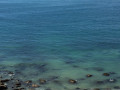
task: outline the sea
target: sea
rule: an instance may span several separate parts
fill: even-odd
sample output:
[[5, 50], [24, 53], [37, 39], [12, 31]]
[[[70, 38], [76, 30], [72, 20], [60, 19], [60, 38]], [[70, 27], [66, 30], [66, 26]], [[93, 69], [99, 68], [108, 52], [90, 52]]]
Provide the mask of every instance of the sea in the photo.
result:
[[[48, 81], [47, 84], [41, 86], [38, 90], [48, 90], [47, 88], [52, 88], [50, 90], [79, 90], [80, 87], [84, 89], [89, 88], [116, 88], [120, 87], [120, 0], [0, 0], [0, 70], [9, 70], [15, 72], [17, 78], [24, 80], [32, 80], [37, 83], [40, 78], [46, 79]], [[69, 82], [70, 79], [77, 81], [78, 82], [74, 84]], [[104, 76], [103, 73], [109, 73], [111, 76]], [[88, 74], [92, 75], [92, 77], [87, 77]]]

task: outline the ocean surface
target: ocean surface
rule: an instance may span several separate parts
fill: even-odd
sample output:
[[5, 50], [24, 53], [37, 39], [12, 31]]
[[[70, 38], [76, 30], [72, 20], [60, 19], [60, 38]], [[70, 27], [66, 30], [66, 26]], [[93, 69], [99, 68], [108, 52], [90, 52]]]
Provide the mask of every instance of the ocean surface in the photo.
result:
[[[15, 72], [17, 77], [26, 80], [30, 79], [37, 83], [40, 78], [47, 79], [51, 77], [56, 77], [60, 84], [50, 81], [45, 85], [42, 86], [42, 88], [50, 87], [53, 90], [77, 90], [76, 87], [83, 88], [112, 88], [120, 86], [120, 0], [0, 0], [0, 70], [11, 70]], [[97, 81], [101, 81], [107, 80], [112, 78], [116, 80], [116, 82], [109, 82], [98, 84]], [[68, 79], [73, 79], [78, 81], [77, 85], [68, 83]], [[108, 77], [106, 77], [101, 74], [109, 72], [113, 73]], [[87, 78], [86, 75], [91, 73], [94, 77]], [[22, 74], [16, 74], [18, 70]], [[45, 90], [39, 88], [38, 90]]]

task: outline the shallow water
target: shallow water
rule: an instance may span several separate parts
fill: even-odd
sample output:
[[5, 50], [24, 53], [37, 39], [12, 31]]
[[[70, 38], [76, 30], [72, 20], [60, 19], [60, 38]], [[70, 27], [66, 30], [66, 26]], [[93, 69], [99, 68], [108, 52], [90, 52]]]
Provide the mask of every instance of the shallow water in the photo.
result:
[[[113, 88], [116, 86], [120, 86], [120, 70], [119, 72], [120, 64], [120, 29], [120, 1], [118, 0], [71, 0], [67, 1], [55, 0], [50, 1], [48, 0], [17, 0], [1, 0], [0, 3], [0, 66], [1, 70], [10, 70], [16, 72], [17, 77], [24, 80], [32, 79], [34, 82], [38, 82], [39, 78], [44, 78], [49, 80], [51, 77], [59, 77], [56, 79], [60, 82], [55, 84], [54, 80], [50, 80], [46, 85], [43, 85], [43, 88], [48, 87], [54, 90], [73, 90], [77, 87], [82, 88]], [[96, 84], [96, 81], [109, 79], [113, 78], [117, 79], [117, 82], [113, 83], [108, 82], [104, 84]], [[78, 84], [71, 85], [67, 80], [72, 79], [78, 80]], [[116, 74], [106, 77], [101, 74], [107, 72], [115, 72]], [[91, 74], [94, 76], [90, 78], [85, 78], [87, 74]], [[18, 70], [20, 74], [17, 74]]]

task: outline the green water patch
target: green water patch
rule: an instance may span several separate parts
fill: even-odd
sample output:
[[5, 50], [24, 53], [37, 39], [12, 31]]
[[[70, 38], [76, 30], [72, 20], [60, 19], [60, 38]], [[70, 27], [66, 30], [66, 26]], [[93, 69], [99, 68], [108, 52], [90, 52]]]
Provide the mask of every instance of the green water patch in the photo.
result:
[[[86, 51], [80, 50], [75, 51], [70, 49], [66, 49], [69, 51], [64, 52], [67, 54], [62, 53], [61, 55], [54, 55], [54, 53], [48, 53], [48, 55], [41, 57], [41, 55], [39, 56], [34, 57], [33, 60], [26, 60], [27, 57], [20, 58], [16, 56], [9, 56], [5, 57], [5, 59], [0, 61], [1, 62], [0, 69], [3, 71], [7, 71], [5, 70], [11, 71], [15, 73], [15, 78], [18, 78], [25, 81], [27, 80], [31, 80], [35, 83], [36, 83], [40, 84], [38, 79], [42, 79], [46, 80], [46, 84], [42, 85], [43, 88], [51, 88], [52, 90], [56, 90], [57, 88], [61, 90], [73, 90], [76, 88], [113, 88], [119, 86], [120, 82], [119, 83], [120, 78], [119, 65], [120, 67], [119, 58], [119, 54], [120, 56], [119, 50], [114, 49], [108, 50], [95, 50], [91, 51], [91, 50]], [[71, 79], [78, 81], [76, 82], [78, 83], [74, 84], [69, 83], [70, 78]], [[108, 73], [111, 75], [107, 76], [104, 76], [103, 73]], [[87, 77], [88, 73], [92, 75], [92, 77]], [[1, 56], [3, 55], [2, 53]]]

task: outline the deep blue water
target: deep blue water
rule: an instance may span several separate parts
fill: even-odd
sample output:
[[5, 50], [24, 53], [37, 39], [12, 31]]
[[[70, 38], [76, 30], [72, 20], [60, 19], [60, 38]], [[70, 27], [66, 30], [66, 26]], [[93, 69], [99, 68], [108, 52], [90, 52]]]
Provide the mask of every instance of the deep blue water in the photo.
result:
[[[84, 53], [86, 57], [80, 57], [83, 58], [89, 61], [89, 60], [100, 61], [101, 59], [106, 61], [107, 59], [114, 61], [114, 60], [118, 60], [119, 62], [120, 56], [120, 0], [64, 0], [51, 0], [53, 1], [47, 0], [0, 0], [0, 56], [0, 60], [1, 62], [5, 61], [9, 61], [15, 59], [17, 61], [21, 60], [32, 61], [34, 62], [41, 59], [44, 60], [49, 60], [49, 58], [52, 58], [57, 56], [62, 59], [67, 56], [68, 57], [77, 57], [72, 54], [77, 54], [79, 57], [79, 51]], [[91, 53], [92, 52], [93, 57], [90, 57]], [[96, 55], [100, 55], [100, 57], [98, 56]]]
[[[17, 1], [13, 0], [11, 1], [7, 0], [8, 1], [3, 1], [4, 3], [0, 3], [0, 34], [1, 46], [5, 47], [6, 46], [10, 44], [10, 45], [17, 44], [17, 45], [26, 43], [29, 44], [33, 44], [46, 47], [47, 46], [55, 46], [60, 47], [61, 45], [64, 46], [78, 47], [87, 48], [100, 48], [96, 45], [103, 44], [105, 44], [105, 46], [111, 48], [115, 48], [119, 47], [120, 37], [120, 30], [119, 32], [120, 24], [120, 19], [119, 21], [120, 15], [119, 17], [120, 11], [120, 7], [119, 0], [117, 1], [111, 1], [113, 0], [105, 1], [101, 1], [97, 0], [96, 3], [94, 0], [90, 1], [89, 0], [85, 1], [69, 1], [65, 1], [65, 3], [62, 1], [52, 1], [48, 3], [45, 1], [40, 0], [36, 0], [37, 3], [27, 3], [27, 0], [25, 1], [19, 1], [23, 3], [17, 3]], [[28, 2], [36, 2], [32, 0]], [[6, 3], [7, 2], [11, 2], [11, 3]], [[14, 2], [13, 4], [12, 1]]]

